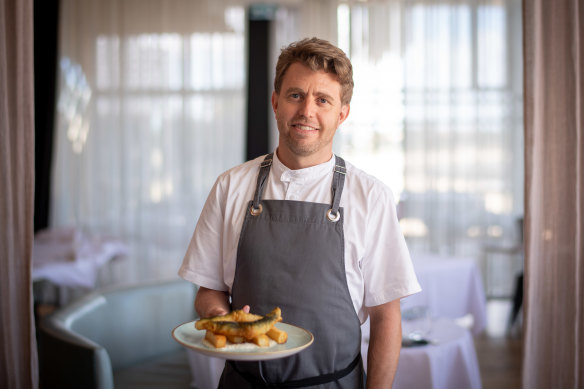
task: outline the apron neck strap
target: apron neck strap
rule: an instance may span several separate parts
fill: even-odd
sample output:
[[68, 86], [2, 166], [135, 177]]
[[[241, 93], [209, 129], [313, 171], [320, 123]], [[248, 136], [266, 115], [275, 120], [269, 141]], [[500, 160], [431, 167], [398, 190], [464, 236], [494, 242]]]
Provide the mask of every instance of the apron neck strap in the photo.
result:
[[264, 159], [260, 166], [260, 171], [258, 175], [256, 189], [253, 201], [253, 205], [252, 205], [255, 210], [259, 209], [261, 197], [271, 167], [273, 159], [273, 153], [269, 153]]
[[342, 158], [335, 155], [335, 163], [334, 172], [331, 190], [332, 192], [332, 204], [330, 212], [332, 216], [338, 215], [342, 191], [343, 190], [346, 173], [346, 169], [345, 162]]
[[[338, 215], [342, 191], [343, 190], [346, 173], [346, 169], [345, 162], [342, 158], [335, 155], [335, 163], [333, 179], [331, 188], [332, 194], [332, 203], [330, 213], [334, 216]], [[261, 199], [265, 185], [273, 160], [273, 153], [270, 153], [265, 157], [260, 166], [260, 171], [258, 175], [256, 189], [254, 196], [252, 207], [256, 210], [259, 209]]]

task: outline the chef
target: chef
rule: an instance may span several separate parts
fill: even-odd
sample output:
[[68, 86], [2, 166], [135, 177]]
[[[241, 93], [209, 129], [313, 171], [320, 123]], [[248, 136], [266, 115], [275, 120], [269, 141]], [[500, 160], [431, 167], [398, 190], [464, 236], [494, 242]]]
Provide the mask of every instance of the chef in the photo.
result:
[[360, 326], [369, 316], [371, 330], [367, 360], [368, 369], [366, 383], [368, 388], [390, 388], [397, 368], [401, 342], [400, 298], [421, 291], [397, 220], [395, 203], [390, 188], [332, 153], [333, 138], [338, 128], [349, 116], [353, 86], [352, 65], [342, 50], [324, 40], [312, 38], [296, 42], [283, 49], [278, 59], [271, 103], [279, 132], [279, 144], [274, 152], [230, 169], [218, 177], [203, 208], [179, 273], [181, 277], [199, 286], [195, 302], [196, 312], [203, 318], [227, 313], [233, 309], [251, 308], [253, 313], [264, 314], [276, 307], [281, 307], [284, 322], [305, 328], [314, 334], [314, 344], [299, 353], [285, 358], [259, 362], [227, 362], [219, 384], [220, 388], [282, 387], [363, 388], [365, 382], [360, 350]]

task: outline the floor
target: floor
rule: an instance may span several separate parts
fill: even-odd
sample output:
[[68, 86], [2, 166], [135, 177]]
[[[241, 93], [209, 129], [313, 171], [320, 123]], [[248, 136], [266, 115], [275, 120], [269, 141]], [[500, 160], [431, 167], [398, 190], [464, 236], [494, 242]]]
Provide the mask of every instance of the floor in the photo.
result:
[[511, 303], [505, 300], [492, 300], [487, 303], [487, 315], [488, 319], [486, 331], [474, 339], [482, 377], [483, 389], [517, 389], [521, 388], [522, 342], [520, 323], [517, 323], [510, 331], [507, 327]]

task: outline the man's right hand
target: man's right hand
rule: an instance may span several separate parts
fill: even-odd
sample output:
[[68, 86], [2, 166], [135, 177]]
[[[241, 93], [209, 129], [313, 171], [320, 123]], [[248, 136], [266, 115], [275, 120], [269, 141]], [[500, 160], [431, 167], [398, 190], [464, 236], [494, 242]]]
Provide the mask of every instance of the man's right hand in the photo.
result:
[[[195, 309], [200, 318], [206, 318], [228, 314], [230, 312], [229, 297], [228, 293], [207, 288], [200, 287], [195, 298]], [[242, 308], [244, 312], [249, 313], [250, 309], [250, 305], [246, 305]]]
[[228, 293], [223, 291], [219, 291], [202, 287], [199, 287], [195, 300], [195, 309], [200, 318], [206, 318], [215, 316], [224, 315], [230, 312], [229, 297]]

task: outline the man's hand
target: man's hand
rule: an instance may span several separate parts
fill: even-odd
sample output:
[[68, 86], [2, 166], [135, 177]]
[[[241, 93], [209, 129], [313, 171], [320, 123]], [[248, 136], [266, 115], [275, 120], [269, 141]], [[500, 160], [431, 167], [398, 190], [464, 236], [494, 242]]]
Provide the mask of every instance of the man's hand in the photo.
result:
[[378, 306], [368, 307], [370, 318], [370, 338], [367, 359], [367, 389], [380, 388], [391, 388], [397, 368], [402, 339], [400, 301], [398, 299]]
[[[223, 291], [219, 291], [202, 287], [200, 287], [195, 298], [195, 309], [200, 318], [207, 318], [215, 316], [224, 315], [230, 313], [229, 297], [228, 293]], [[250, 309], [249, 305], [244, 305], [243, 310], [248, 314]]]
[[229, 296], [227, 292], [210, 289], [202, 287], [199, 287], [195, 300], [195, 309], [200, 318], [206, 318], [226, 314], [230, 312], [229, 300]]

